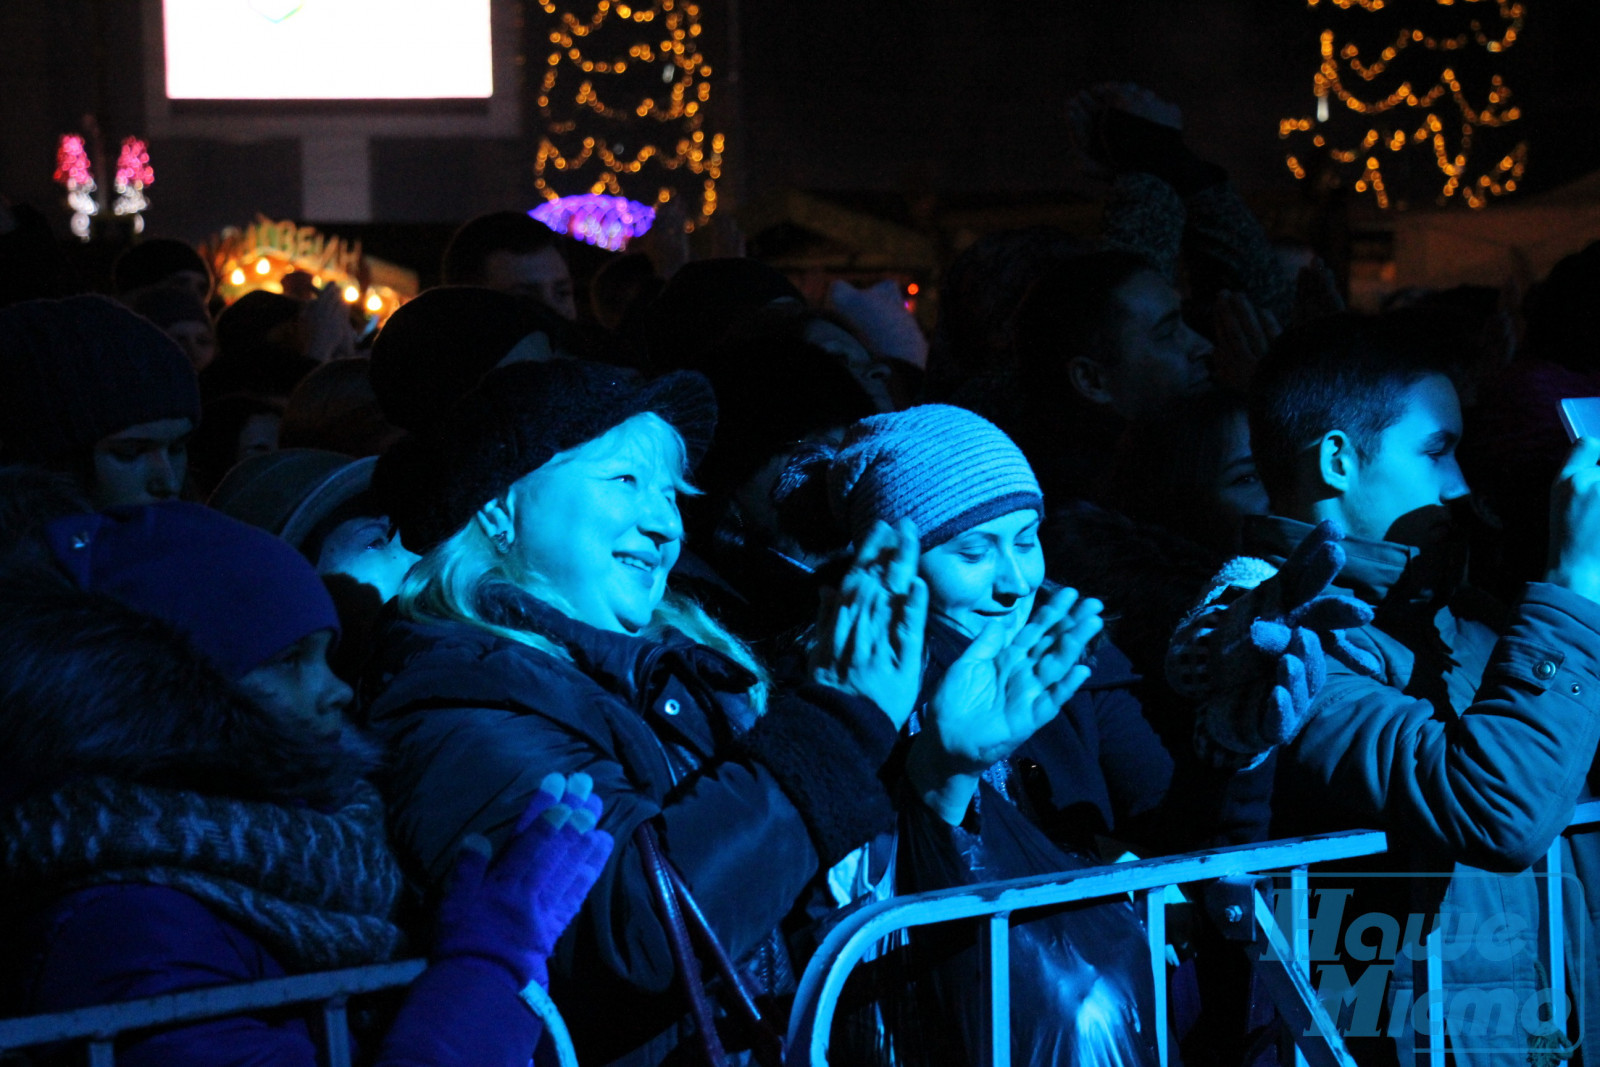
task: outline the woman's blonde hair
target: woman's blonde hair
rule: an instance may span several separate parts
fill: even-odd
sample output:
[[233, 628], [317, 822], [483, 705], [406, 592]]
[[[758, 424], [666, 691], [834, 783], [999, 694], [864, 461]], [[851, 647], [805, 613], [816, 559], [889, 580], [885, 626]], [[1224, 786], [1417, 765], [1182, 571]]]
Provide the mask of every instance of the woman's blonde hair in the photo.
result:
[[[547, 634], [500, 624], [484, 616], [482, 609], [484, 591], [496, 584], [508, 584], [572, 617], [574, 608], [516, 552], [501, 553], [478, 521], [471, 521], [430, 551], [407, 574], [396, 597], [397, 609], [406, 618], [466, 623], [562, 659], [571, 660], [567, 651]], [[754, 673], [759, 680], [749, 694], [757, 710], [764, 709], [770, 679], [748, 647], [689, 597], [667, 590], [640, 636], [658, 637], [670, 628], [731, 658]], [[651, 411], [630, 418], [590, 444], [612, 437], [611, 448], [622, 448], [630, 438], [616, 431], [627, 428], [652, 449], [661, 461], [675, 471], [676, 488], [680, 495], [699, 494], [687, 480], [687, 454], [680, 433], [669, 423]], [[523, 478], [547, 477], [573, 459], [577, 449], [560, 453]]]

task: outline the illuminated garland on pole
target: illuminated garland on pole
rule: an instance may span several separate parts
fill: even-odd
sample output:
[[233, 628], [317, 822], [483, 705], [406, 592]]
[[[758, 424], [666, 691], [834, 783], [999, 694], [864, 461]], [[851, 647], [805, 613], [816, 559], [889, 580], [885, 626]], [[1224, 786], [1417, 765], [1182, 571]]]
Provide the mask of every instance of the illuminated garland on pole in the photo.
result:
[[[1333, 28], [1324, 29], [1320, 39], [1321, 61], [1312, 81], [1318, 109], [1315, 116], [1280, 120], [1279, 139], [1310, 144], [1294, 148], [1285, 159], [1296, 179], [1305, 179], [1320, 159], [1334, 178], [1353, 173], [1356, 193], [1371, 193], [1381, 209], [1391, 205], [1391, 192], [1422, 181], [1406, 178], [1413, 159], [1426, 157], [1443, 180], [1435, 196], [1441, 205], [1457, 197], [1476, 210], [1491, 199], [1515, 190], [1526, 168], [1527, 145], [1520, 141], [1483, 164], [1485, 133], [1519, 120], [1521, 113], [1501, 75], [1487, 70], [1486, 56], [1499, 55], [1514, 45], [1523, 29], [1525, 6], [1517, 0], [1329, 0], [1344, 13], [1358, 8], [1364, 21], [1353, 28], [1383, 34], [1365, 50], [1346, 35], [1342, 45]], [[1444, 20], [1457, 9], [1468, 15], [1467, 24], [1450, 32], [1423, 28], [1424, 23]], [[1492, 5], [1501, 23], [1496, 30], [1485, 29], [1482, 19], [1470, 16]], [[1481, 91], [1485, 101], [1480, 109], [1470, 98]], [[1324, 0], [1307, 0], [1307, 8], [1320, 8]], [[1355, 14], [1332, 16], [1350, 23]], [[1382, 27], [1364, 20], [1374, 14]]]
[[52, 179], [65, 187], [67, 205], [73, 213], [70, 224], [71, 232], [83, 242], [91, 239], [91, 219], [100, 211], [96, 195], [97, 187], [92, 174], [92, 167], [83, 136], [79, 134], [62, 134], [59, 140], [56, 167]]
[[117, 163], [114, 188], [118, 196], [112, 208], [116, 216], [132, 216], [134, 234], [142, 233], [144, 226], [142, 212], [150, 206], [143, 191], [155, 181], [146, 144], [138, 138], [128, 137], [123, 141]]
[[[709, 99], [711, 67], [699, 49], [699, 5], [685, 0], [657, 0], [636, 6], [610, 0], [595, 0], [592, 14], [582, 18], [551, 0], [539, 0], [552, 21], [537, 103], [546, 128], [535, 161], [535, 186], [547, 201], [564, 205], [544, 212], [556, 219], [591, 219], [604, 204], [566, 197], [615, 197], [633, 200], [637, 209], [607, 221], [608, 240], [625, 242], [630, 230], [642, 232], [655, 208], [681, 195], [689, 231], [706, 222], [718, 208], [716, 184], [721, 175], [725, 136], [703, 129], [704, 109]], [[602, 228], [591, 226], [573, 235], [593, 240]]]

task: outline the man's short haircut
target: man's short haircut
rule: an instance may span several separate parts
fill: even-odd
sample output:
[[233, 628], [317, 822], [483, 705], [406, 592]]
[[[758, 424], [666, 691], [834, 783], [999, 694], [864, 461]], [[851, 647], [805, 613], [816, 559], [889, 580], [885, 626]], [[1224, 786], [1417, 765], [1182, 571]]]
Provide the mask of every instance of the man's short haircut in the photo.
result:
[[1128, 313], [1115, 294], [1138, 273], [1155, 269], [1147, 258], [1131, 250], [1112, 248], [1088, 253], [1054, 264], [1039, 276], [1017, 309], [1014, 331], [1019, 382], [1027, 394], [1058, 404], [1064, 396], [1075, 395], [1066, 367], [1073, 358], [1082, 357], [1113, 366], [1119, 358], [1118, 340]]
[[1326, 434], [1337, 429], [1349, 435], [1359, 459], [1367, 462], [1375, 453], [1382, 433], [1404, 416], [1405, 392], [1428, 375], [1441, 374], [1454, 380], [1464, 351], [1454, 317], [1434, 310], [1414, 309], [1373, 316], [1347, 313], [1316, 319], [1283, 333], [1260, 364], [1253, 380], [1248, 404], [1251, 448], [1260, 477], [1275, 510], [1293, 493], [1298, 455]]
[[441, 267], [442, 283], [446, 285], [474, 285], [483, 283], [485, 262], [494, 252], [506, 252], [516, 255], [534, 254], [549, 248], [559, 250], [558, 236], [553, 230], [524, 213], [513, 211], [501, 211], [478, 216], [464, 223], [453, 235], [444, 253]]

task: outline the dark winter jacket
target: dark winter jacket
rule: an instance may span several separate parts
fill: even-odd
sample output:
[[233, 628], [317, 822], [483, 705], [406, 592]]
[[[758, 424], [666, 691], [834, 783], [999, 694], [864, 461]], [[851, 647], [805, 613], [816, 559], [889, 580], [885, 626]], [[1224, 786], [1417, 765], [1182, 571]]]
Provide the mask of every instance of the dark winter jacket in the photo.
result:
[[[253, 706], [174, 629], [97, 595], [12, 573], [0, 587], [0, 784], [0, 1014], [45, 1013], [384, 960], [395, 950], [398, 932], [388, 919], [399, 885], [376, 790], [356, 780], [339, 786], [318, 762], [333, 759], [348, 773], [359, 760], [283, 732]], [[440, 959], [416, 981], [375, 1061], [379, 1067], [526, 1066], [543, 1029], [507, 968], [475, 958]], [[118, 1063], [167, 1067], [309, 1067], [322, 1061], [306, 1022], [317, 1014], [313, 1006], [225, 1018], [128, 1035], [117, 1043]], [[338, 793], [274, 798], [268, 787], [289, 788], [297, 776]]]
[[[259, 940], [183, 891], [156, 884], [121, 883], [96, 886], [67, 894], [28, 922], [12, 947], [25, 972], [15, 997], [7, 1002], [27, 1012], [60, 1011], [223, 985], [285, 977], [287, 971]], [[410, 986], [407, 1004], [385, 1039], [377, 1067], [492, 1067], [525, 1067], [544, 1030], [541, 1021], [520, 999], [514, 984], [499, 966], [475, 958], [459, 957], [436, 962]], [[311, 1067], [322, 1062], [320, 1043], [308, 1028], [309, 1010], [221, 1018], [135, 1036], [118, 1043], [117, 1062], [132, 1067], [240, 1067], [262, 1064]]]
[[[1236, 774], [1205, 768], [1184, 747], [1164, 739], [1155, 718], [1140, 700], [1142, 679], [1115, 644], [1101, 642], [1094, 651], [1092, 675], [1054, 719], [1023, 744], [1009, 761], [1019, 800], [1034, 822], [1058, 843], [1092, 855], [1100, 837], [1134, 847], [1141, 855], [1156, 855], [1259, 840], [1265, 835], [1271, 780], [1270, 768]], [[923, 691], [931, 694], [941, 676], [968, 645], [969, 639], [937, 621], [930, 626], [928, 638], [929, 668]]]
[[679, 1042], [685, 1008], [664, 931], [652, 909], [633, 831], [649, 820], [730, 955], [739, 960], [764, 945], [818, 872], [889, 824], [893, 810], [878, 772], [896, 741], [891, 722], [870, 702], [821, 686], [803, 686], [757, 718], [745, 695], [754, 678], [733, 660], [670, 631], [659, 640], [603, 631], [568, 618], [535, 599], [503, 585], [482, 604], [496, 622], [554, 641], [558, 654], [502, 637], [472, 624], [388, 621], [359, 694], [367, 723], [390, 744], [392, 772], [386, 784], [400, 856], [435, 886], [465, 834], [503, 837], [542, 778], [552, 772], [587, 772], [606, 805], [601, 825], [615, 837], [617, 849], [552, 962], [552, 987], [584, 1063], [660, 1063]]
[[[1502, 626], [1470, 590], [1453, 591], [1454, 572], [1411, 547], [1349, 538], [1342, 543], [1348, 560], [1335, 585], [1376, 607], [1376, 620], [1350, 637], [1381, 664], [1380, 677], [1365, 677], [1330, 657], [1327, 683], [1313, 700], [1310, 721], [1280, 755], [1273, 818], [1274, 837], [1364, 827], [1389, 831], [1389, 855], [1363, 864], [1362, 870], [1432, 873], [1433, 878], [1364, 880], [1346, 917], [1387, 910], [1405, 931], [1411, 913], [1448, 912], [1442, 979], [1454, 996], [1464, 990], [1502, 998], [1508, 990], [1519, 1012], [1545, 985], [1532, 943], [1541, 923], [1540, 880], [1528, 869], [1563, 831], [1577, 800], [1586, 797], [1600, 729], [1600, 606], [1564, 588], [1533, 582]], [[1595, 1033], [1595, 908], [1600, 899], [1600, 834], [1579, 834], [1563, 852], [1578, 882], [1567, 882], [1569, 973], [1583, 980], [1586, 1032]], [[1513, 1026], [1504, 1034], [1486, 1009], [1475, 1021], [1453, 1011], [1447, 1028], [1458, 1063], [1525, 1063], [1529, 1036]], [[1246, 523], [1246, 550], [1278, 566], [1312, 527], [1271, 516]], [[1527, 951], [1504, 951], [1472, 926], [1497, 919], [1509, 925], [1500, 942], [1523, 944]], [[1394, 966], [1391, 995], [1409, 999], [1414, 984], [1410, 966]], [[1412, 1035], [1407, 1025], [1400, 1035], [1402, 1052]]]

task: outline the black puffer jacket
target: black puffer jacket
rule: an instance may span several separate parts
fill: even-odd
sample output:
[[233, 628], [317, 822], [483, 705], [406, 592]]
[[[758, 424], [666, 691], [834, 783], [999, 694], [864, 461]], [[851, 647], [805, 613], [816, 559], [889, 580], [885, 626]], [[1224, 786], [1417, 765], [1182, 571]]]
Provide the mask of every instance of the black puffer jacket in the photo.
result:
[[681, 1042], [684, 1011], [665, 934], [652, 910], [633, 831], [649, 819], [729, 953], [738, 960], [767, 941], [816, 875], [894, 821], [890, 798], [878, 774], [897, 736], [888, 718], [869, 702], [820, 686], [802, 686], [758, 718], [745, 695], [754, 678], [731, 659], [676, 634], [653, 640], [594, 629], [504, 585], [482, 602], [495, 622], [548, 637], [563, 653], [552, 654], [468, 624], [389, 621], [379, 634], [377, 652], [358, 695], [365, 719], [390, 745], [392, 771], [385, 786], [399, 855], [436, 887], [465, 834], [503, 838], [545, 774], [585, 771], [606, 804], [601, 825], [616, 837], [617, 850], [552, 962], [552, 988], [585, 1063], [659, 1064]]

